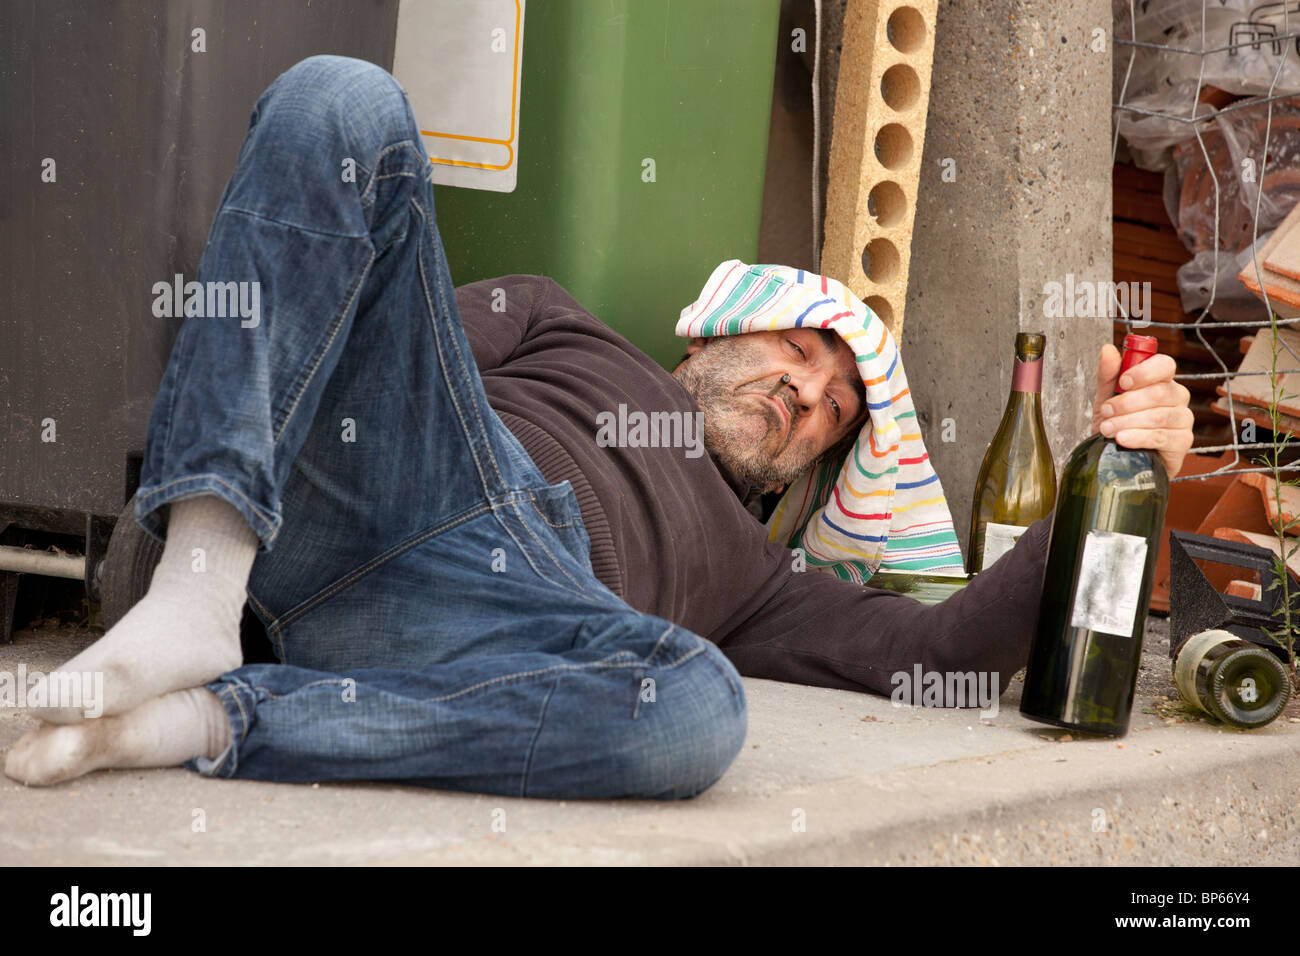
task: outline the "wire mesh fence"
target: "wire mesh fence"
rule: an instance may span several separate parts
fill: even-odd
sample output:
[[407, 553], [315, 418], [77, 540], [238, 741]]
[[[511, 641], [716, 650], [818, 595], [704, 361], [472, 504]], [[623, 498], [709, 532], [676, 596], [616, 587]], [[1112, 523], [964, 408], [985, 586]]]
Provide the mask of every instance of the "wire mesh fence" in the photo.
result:
[[[1175, 139], [1189, 130], [1211, 179], [1213, 198], [1212, 260], [1209, 298], [1190, 321], [1162, 322], [1133, 317], [1122, 302], [1117, 301], [1118, 320], [1131, 331], [1158, 328], [1179, 329], [1194, 335], [1219, 368], [1212, 372], [1184, 372], [1174, 375], [1178, 381], [1222, 380], [1232, 442], [1192, 446], [1191, 454], [1232, 453], [1232, 460], [1211, 472], [1170, 478], [1174, 481], [1203, 480], [1226, 473], [1273, 472], [1273, 466], [1242, 467], [1242, 453], [1280, 451], [1286, 444], [1286, 428], [1260, 424], [1258, 403], [1247, 408], [1234, 394], [1234, 381], [1252, 376], [1273, 375], [1276, 390], [1287, 374], [1300, 374], [1300, 349], [1277, 331], [1300, 322], [1300, 316], [1277, 316], [1260, 259], [1260, 214], [1269, 168], [1275, 105], [1298, 98], [1295, 82], [1281, 83], [1292, 44], [1300, 58], [1300, 0], [1264, 3], [1242, 10], [1230, 11], [1231, 23], [1224, 20], [1223, 0], [1211, 10], [1208, 0], [1199, 0], [1200, 27], [1191, 34], [1199, 37], [1200, 45], [1138, 39], [1139, 9], [1148, 14], [1147, 4], [1127, 0], [1127, 37], [1122, 36], [1122, 0], [1116, 3], [1115, 47], [1117, 64], [1125, 70], [1113, 108], [1115, 116], [1112, 162], [1118, 157], [1123, 116], [1151, 118], [1171, 130]], [[1228, 254], [1222, 216], [1225, 188], [1207, 142], [1207, 133], [1217, 119], [1245, 110], [1265, 110], [1262, 146], [1256, 162], [1253, 155], [1238, 186], [1253, 202], [1250, 219], [1250, 265], [1262, 297], [1258, 318], [1224, 321], [1215, 319], [1213, 311], [1220, 288], [1220, 257]], [[1141, 50], [1156, 51], [1167, 65], [1171, 58], [1189, 57], [1196, 70], [1194, 84], [1184, 83], [1176, 95], [1187, 97], [1183, 104], [1169, 99], [1156, 105], [1128, 101], [1130, 82]], [[1257, 79], [1263, 69], [1272, 71], [1266, 90], [1226, 104], [1215, 105], [1206, 80], [1207, 58], [1217, 55], [1247, 58]], [[1219, 349], [1224, 339], [1210, 340], [1205, 332], [1236, 329], [1269, 331], [1274, 343], [1275, 371], [1230, 369]], [[1173, 26], [1175, 16], [1185, 16], [1194, 4], [1173, 2], [1157, 14], [1169, 17], [1166, 38], [1181, 35]], [[1272, 434], [1272, 441], [1242, 441], [1244, 421], [1253, 421]], [[1211, 30], [1226, 28], [1228, 43], [1210, 44]], [[1300, 471], [1300, 460], [1280, 465], [1279, 471]]]

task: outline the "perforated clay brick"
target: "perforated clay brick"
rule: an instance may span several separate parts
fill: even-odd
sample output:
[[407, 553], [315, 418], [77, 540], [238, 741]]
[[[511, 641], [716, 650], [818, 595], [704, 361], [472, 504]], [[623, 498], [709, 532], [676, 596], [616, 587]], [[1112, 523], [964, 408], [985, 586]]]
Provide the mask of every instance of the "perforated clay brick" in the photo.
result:
[[825, 234], [821, 271], [842, 281], [884, 321], [898, 342], [901, 337], [919, 176], [930, 87], [937, 0], [850, 0], [846, 11], [842, 53], [837, 83], [829, 172]]

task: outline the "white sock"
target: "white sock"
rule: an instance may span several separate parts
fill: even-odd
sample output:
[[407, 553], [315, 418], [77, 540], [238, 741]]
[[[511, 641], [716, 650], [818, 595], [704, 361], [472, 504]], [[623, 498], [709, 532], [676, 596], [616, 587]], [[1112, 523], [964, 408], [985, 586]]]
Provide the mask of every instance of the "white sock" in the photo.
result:
[[[240, 628], [248, 581], [259, 540], [238, 510], [217, 496], [204, 495], [171, 503], [165, 548], [146, 595], [103, 637], [58, 670], [103, 676], [102, 715], [122, 714], [159, 695], [204, 684], [242, 664]], [[52, 697], [49, 684], [44, 677], [28, 691], [28, 700], [44, 701], [45, 706], [28, 706], [29, 713], [51, 723], [75, 723], [84, 719], [86, 707], [72, 707]]]
[[8, 752], [4, 770], [10, 778], [30, 786], [53, 785], [101, 768], [137, 768], [177, 766], [194, 757], [218, 758], [230, 744], [230, 722], [217, 695], [199, 686], [156, 697], [121, 716], [87, 720], [75, 725], [45, 724], [21, 738]]

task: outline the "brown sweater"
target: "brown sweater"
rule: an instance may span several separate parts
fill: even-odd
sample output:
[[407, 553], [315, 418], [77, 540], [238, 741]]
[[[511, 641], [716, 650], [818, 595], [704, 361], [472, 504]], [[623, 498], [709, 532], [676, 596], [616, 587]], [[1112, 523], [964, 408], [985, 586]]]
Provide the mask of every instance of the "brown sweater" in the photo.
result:
[[1026, 663], [1036, 618], [1051, 517], [1035, 522], [1010, 552], [950, 599], [929, 608], [902, 594], [858, 586], [818, 571], [795, 572], [790, 550], [768, 541], [765, 526], [746, 508], [758, 491], [739, 479], [711, 452], [692, 458], [684, 448], [599, 446], [597, 416], [626, 404], [627, 411], [696, 413], [700, 409], [683, 387], [657, 363], [581, 307], [561, 286], [546, 277], [514, 275], [469, 284], [456, 289], [460, 313], [490, 404], [551, 484], [568, 479], [575, 488], [591, 543], [591, 563], [596, 577], [633, 608], [671, 620], [719, 645], [743, 675], [890, 694], [893, 674], [919, 664], [928, 672], [998, 672], [1000, 688]]

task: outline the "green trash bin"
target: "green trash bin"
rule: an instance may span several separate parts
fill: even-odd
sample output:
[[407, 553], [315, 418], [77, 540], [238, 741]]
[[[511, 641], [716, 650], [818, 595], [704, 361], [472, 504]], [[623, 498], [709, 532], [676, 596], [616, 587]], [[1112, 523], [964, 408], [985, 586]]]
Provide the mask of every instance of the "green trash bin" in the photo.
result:
[[514, 272], [550, 275], [595, 315], [669, 369], [684, 353], [684, 342], [672, 333], [681, 309], [695, 299], [716, 264], [733, 257], [752, 263], [757, 256], [780, 0], [538, 0], [528, 3], [525, 24], [517, 189], [507, 194], [438, 185], [434, 201], [454, 283], [460, 284]]

